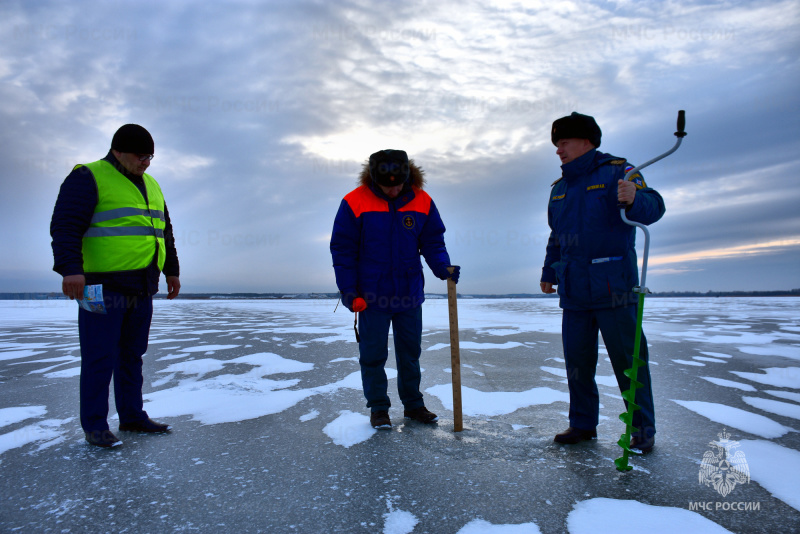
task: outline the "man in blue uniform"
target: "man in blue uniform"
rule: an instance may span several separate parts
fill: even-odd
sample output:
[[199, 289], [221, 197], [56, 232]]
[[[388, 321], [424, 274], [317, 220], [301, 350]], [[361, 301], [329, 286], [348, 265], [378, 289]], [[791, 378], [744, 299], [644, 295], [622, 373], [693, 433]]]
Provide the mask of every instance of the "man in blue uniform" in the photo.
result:
[[[336, 215], [330, 245], [337, 284], [345, 307], [359, 315], [359, 359], [364, 394], [371, 412], [370, 422], [374, 428], [391, 429], [387, 378], [384, 367], [388, 357], [388, 335], [390, 323], [393, 329], [398, 378], [398, 390], [405, 417], [424, 423], [435, 423], [439, 418], [425, 407], [420, 389], [421, 374], [419, 362], [421, 350], [422, 316], [421, 305], [424, 300], [424, 284], [420, 254], [424, 257], [433, 274], [443, 280], [450, 277], [458, 281], [459, 267], [451, 266], [444, 240], [445, 229], [436, 206], [424, 189], [423, 171], [401, 150], [382, 150], [371, 155], [360, 176], [360, 186], [345, 196]], [[455, 267], [452, 276], [448, 272], [448, 267]]]
[[[666, 210], [662, 197], [646, 185], [641, 175], [625, 176], [631, 168], [625, 159], [598, 152], [602, 132], [592, 117], [574, 112], [553, 122], [551, 138], [562, 164], [562, 177], [553, 184], [548, 207], [548, 222], [551, 229], [540, 285], [544, 294], [558, 292], [562, 310], [562, 339], [570, 396], [569, 429], [555, 436], [557, 443], [573, 444], [596, 438], [599, 413], [599, 398], [595, 375], [598, 358], [598, 331], [601, 333], [621, 391], [628, 390], [630, 381], [623, 372], [631, 366], [636, 327], [637, 295], [631, 291], [639, 283], [635, 243], [635, 228], [624, 223], [619, 212], [623, 205], [628, 219], [648, 225], [658, 221]], [[639, 430], [632, 435], [631, 447], [647, 453], [655, 443], [655, 420], [649, 366], [639, 368], [638, 380], [644, 385], [636, 393], [636, 402], [642, 409], [634, 411], [633, 426]], [[639, 355], [648, 363], [647, 341], [642, 334]]]
[[109, 389], [113, 375], [115, 398], [121, 431], [164, 433], [170, 430], [169, 425], [152, 421], [143, 409], [143, 355], [147, 349], [153, 306], [151, 296], [157, 292], [160, 273], [165, 273], [169, 299], [175, 298], [180, 291], [179, 267], [170, 218], [160, 186], [146, 171], [154, 154], [154, 142], [149, 132], [140, 125], [128, 124], [119, 128], [113, 137], [110, 151], [102, 160], [75, 167], [62, 184], [54, 210], [51, 223], [54, 270], [63, 276], [62, 291], [71, 299], [83, 299], [85, 286], [102, 286], [105, 313], [92, 312], [80, 307], [78, 317], [81, 354], [80, 399], [80, 418], [87, 442], [95, 446], [109, 448], [123, 443], [110, 431], [107, 421]]

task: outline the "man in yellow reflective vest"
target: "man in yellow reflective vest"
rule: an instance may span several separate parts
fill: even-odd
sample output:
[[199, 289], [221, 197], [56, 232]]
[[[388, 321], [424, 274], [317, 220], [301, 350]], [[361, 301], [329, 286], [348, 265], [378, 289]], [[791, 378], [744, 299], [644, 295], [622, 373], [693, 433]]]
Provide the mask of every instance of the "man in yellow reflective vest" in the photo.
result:
[[171, 429], [170, 425], [153, 421], [143, 409], [142, 357], [147, 349], [153, 307], [152, 296], [157, 292], [160, 273], [165, 273], [169, 300], [175, 298], [180, 291], [179, 266], [169, 214], [160, 186], [146, 171], [154, 154], [154, 142], [149, 132], [140, 125], [125, 124], [114, 135], [109, 153], [101, 160], [75, 167], [62, 184], [55, 206], [51, 223], [54, 270], [63, 276], [62, 291], [71, 299], [83, 300], [88, 291], [102, 286], [102, 304], [79, 308], [79, 336], [81, 349], [80, 418], [87, 442], [96, 446], [110, 448], [122, 443], [110, 430], [107, 422], [109, 389], [112, 377], [120, 432], [166, 433]]

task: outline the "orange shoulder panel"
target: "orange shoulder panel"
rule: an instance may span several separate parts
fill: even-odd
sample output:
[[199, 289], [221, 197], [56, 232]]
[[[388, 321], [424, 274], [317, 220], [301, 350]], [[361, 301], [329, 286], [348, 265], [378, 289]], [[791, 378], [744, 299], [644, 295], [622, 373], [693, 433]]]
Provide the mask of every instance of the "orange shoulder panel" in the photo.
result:
[[414, 187], [415, 198], [410, 202], [398, 210], [399, 212], [413, 211], [429, 215], [432, 200], [428, 193], [418, 188]]
[[388, 202], [374, 195], [367, 185], [363, 185], [347, 194], [344, 198], [357, 218], [364, 212], [389, 212]]

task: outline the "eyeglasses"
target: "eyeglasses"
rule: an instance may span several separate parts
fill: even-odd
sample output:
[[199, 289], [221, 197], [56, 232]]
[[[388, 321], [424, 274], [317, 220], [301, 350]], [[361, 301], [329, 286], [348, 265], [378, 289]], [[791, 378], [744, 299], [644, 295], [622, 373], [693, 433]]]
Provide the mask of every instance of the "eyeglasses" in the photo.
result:
[[154, 158], [154, 154], [137, 154], [136, 156], [140, 162], [148, 161], [153, 159]]

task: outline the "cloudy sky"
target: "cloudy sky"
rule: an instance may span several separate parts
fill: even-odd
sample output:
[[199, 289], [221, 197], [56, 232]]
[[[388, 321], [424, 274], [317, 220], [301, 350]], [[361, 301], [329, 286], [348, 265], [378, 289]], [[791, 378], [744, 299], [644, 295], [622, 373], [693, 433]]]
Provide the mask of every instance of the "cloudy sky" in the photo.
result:
[[[59, 186], [74, 164], [103, 158], [116, 128], [130, 121], [144, 126], [155, 136], [156, 154], [149, 171], [162, 185], [174, 225], [185, 292], [336, 292], [328, 244], [332, 223], [342, 197], [355, 187], [360, 165], [374, 150], [404, 148], [427, 173], [428, 188], [447, 226], [446, 240], [453, 262], [462, 265], [461, 291], [467, 293], [537, 292], [547, 235], [546, 211], [549, 189], [561, 170], [548, 134], [552, 121], [575, 110], [595, 116], [603, 131], [602, 150], [639, 164], [672, 147], [677, 110], [686, 109], [688, 135], [679, 151], [644, 172], [647, 183], [660, 191], [668, 205], [665, 217], [653, 226], [648, 286], [652, 291], [765, 290], [800, 288], [800, 7], [797, 1], [536, 2], [442, 0], [400, 3], [361, 0], [200, 2], [4, 0], [0, 5], [0, 152], [2, 162], [0, 291], [59, 291], [61, 278], [52, 271], [49, 224]], [[426, 291], [444, 293], [445, 285], [428, 273]]]

